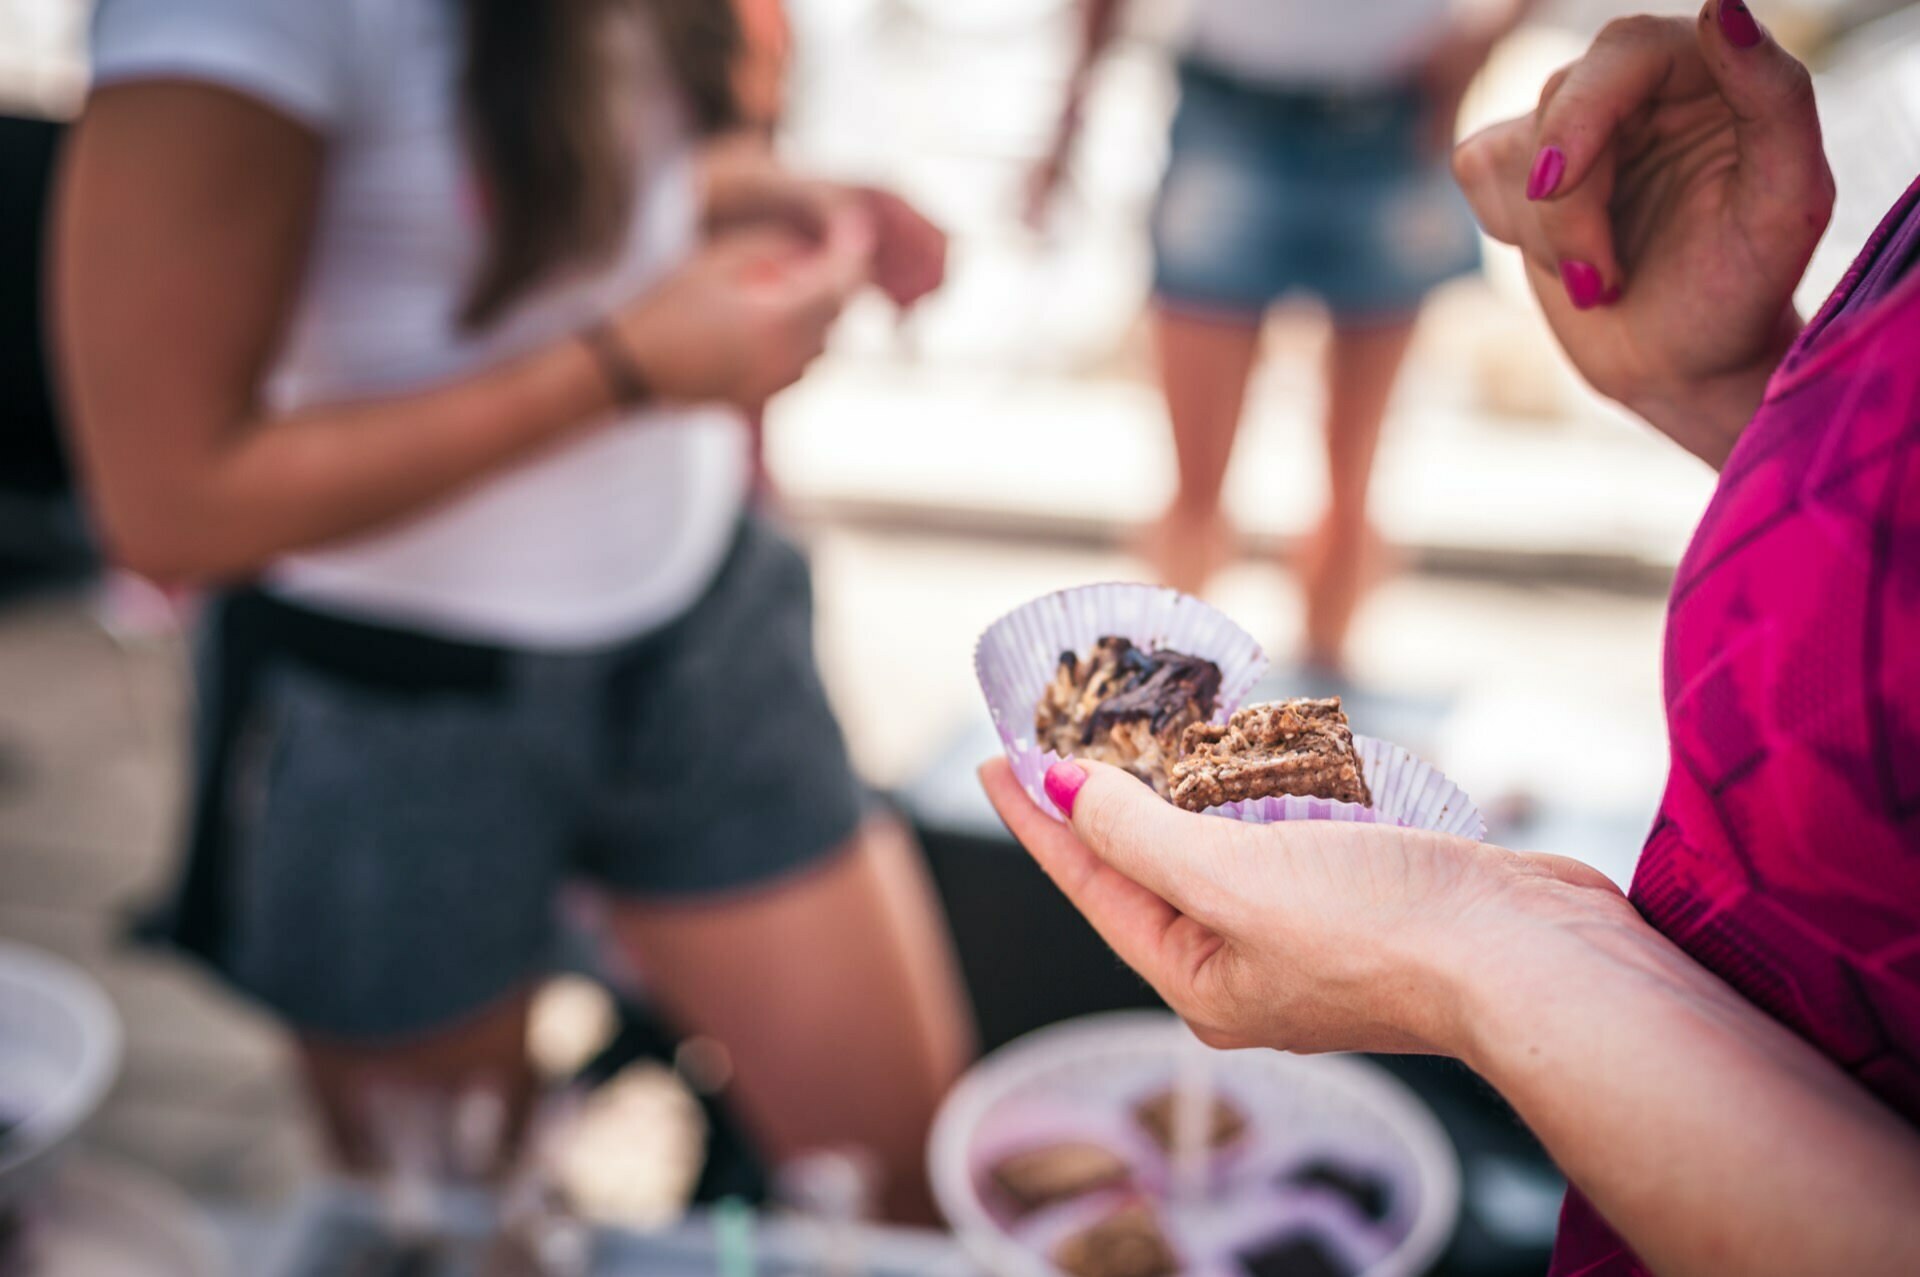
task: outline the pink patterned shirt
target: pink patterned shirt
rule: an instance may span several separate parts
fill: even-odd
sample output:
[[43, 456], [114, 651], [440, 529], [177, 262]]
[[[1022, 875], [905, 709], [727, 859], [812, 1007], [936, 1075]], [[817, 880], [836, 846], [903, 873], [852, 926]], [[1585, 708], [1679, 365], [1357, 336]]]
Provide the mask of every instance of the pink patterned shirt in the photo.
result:
[[[1920, 181], [1890, 213], [1772, 379], [1761, 407], [1734, 450], [1675, 580], [1668, 617], [1664, 681], [1671, 750], [1669, 785], [1634, 878], [1632, 899], [1650, 923], [1756, 1004], [1809, 1040], [1907, 1122], [1920, 1124], [1920, 268]], [[1564, 1208], [1552, 1277], [1627, 1277], [1648, 1272], [1576, 1191]]]

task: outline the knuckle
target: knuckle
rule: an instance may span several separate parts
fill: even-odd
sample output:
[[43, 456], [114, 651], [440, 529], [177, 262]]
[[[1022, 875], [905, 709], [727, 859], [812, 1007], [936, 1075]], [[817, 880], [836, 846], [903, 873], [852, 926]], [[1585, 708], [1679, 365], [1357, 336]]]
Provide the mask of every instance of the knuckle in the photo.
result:
[[1221, 1025], [1188, 1019], [1189, 1029], [1202, 1044], [1217, 1050], [1237, 1050], [1253, 1045], [1251, 1039]]
[[1081, 831], [1086, 841], [1097, 851], [1113, 846], [1122, 836], [1127, 823], [1125, 803], [1121, 801], [1116, 790], [1106, 786], [1090, 786], [1080, 797], [1076, 805], [1076, 814], [1081, 816]]
[[1783, 73], [1782, 95], [1789, 110], [1811, 114], [1815, 111], [1815, 86], [1813, 78], [1807, 66], [1798, 60], [1787, 57]]
[[1632, 14], [1613, 18], [1602, 27], [1595, 41], [1596, 46], [1605, 45], [1615, 47], [1640, 46], [1662, 40], [1670, 33], [1673, 23], [1671, 19], [1645, 14]]
[[1490, 150], [1492, 143], [1482, 135], [1477, 135], [1458, 144], [1453, 150], [1450, 157], [1451, 169], [1456, 184], [1469, 193], [1485, 179], [1491, 166]]
[[1560, 67], [1547, 78], [1538, 97], [1538, 109], [1544, 112], [1564, 86], [1572, 73], [1574, 64], [1567, 64]]

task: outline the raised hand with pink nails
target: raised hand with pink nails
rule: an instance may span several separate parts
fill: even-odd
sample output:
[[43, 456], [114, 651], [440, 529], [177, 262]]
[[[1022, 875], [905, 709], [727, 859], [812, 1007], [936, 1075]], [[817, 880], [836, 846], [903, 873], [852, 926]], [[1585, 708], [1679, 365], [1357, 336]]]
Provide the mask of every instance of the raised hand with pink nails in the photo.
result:
[[1742, 0], [1709, 0], [1695, 20], [1634, 16], [1608, 24], [1585, 55], [1549, 79], [1535, 111], [1472, 136], [1456, 152], [1455, 171], [1488, 234], [1521, 249], [1547, 317], [1579, 370], [1598, 390], [1637, 412], [1717, 468], [1757, 406], [1766, 380], [1800, 329], [1792, 294], [1827, 221], [1834, 196], [1807, 71], [1764, 32]]

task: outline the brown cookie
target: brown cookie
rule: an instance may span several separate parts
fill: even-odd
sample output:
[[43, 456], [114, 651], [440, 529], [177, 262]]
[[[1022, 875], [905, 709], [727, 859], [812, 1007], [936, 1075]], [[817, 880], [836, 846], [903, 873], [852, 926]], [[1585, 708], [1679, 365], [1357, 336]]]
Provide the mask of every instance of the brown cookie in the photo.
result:
[[1128, 1164], [1109, 1149], [1091, 1142], [1072, 1141], [1038, 1147], [1007, 1156], [993, 1164], [989, 1173], [994, 1182], [1023, 1213], [1049, 1204], [1126, 1182], [1131, 1173]]
[[[1175, 1137], [1174, 1129], [1176, 1094], [1168, 1089], [1139, 1102], [1133, 1109], [1134, 1119], [1163, 1150], [1173, 1151]], [[1239, 1139], [1246, 1129], [1247, 1123], [1245, 1115], [1238, 1107], [1219, 1097], [1210, 1099], [1206, 1138], [1207, 1147], [1214, 1149], [1224, 1148]]]
[[1055, 1264], [1064, 1272], [1076, 1277], [1169, 1277], [1179, 1271], [1179, 1262], [1150, 1209], [1142, 1203], [1122, 1208], [1090, 1228], [1063, 1239], [1052, 1253]]

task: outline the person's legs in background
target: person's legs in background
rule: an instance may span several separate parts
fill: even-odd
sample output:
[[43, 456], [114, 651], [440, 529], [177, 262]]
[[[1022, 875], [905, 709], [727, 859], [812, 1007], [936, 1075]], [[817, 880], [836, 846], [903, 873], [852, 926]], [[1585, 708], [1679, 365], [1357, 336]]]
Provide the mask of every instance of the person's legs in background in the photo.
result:
[[722, 1042], [731, 1058], [732, 1078], [726, 1093], [772, 1166], [814, 1150], [857, 1150], [877, 1159], [881, 1210], [893, 1222], [929, 1224], [936, 1220], [925, 1172], [925, 1141], [937, 1105], [972, 1055], [961, 985], [932, 890], [909, 833], [892, 818], [875, 818], [836, 852], [780, 881], [707, 899], [664, 900], [622, 899], [611, 910], [614, 937], [646, 978], [648, 989], [678, 1027]]
[[[350, 1042], [302, 1034], [298, 1039], [300, 1064], [333, 1155], [340, 1168], [359, 1174], [388, 1174], [415, 1160], [414, 1170], [447, 1170], [483, 1178], [510, 1166], [534, 1093], [534, 1080], [526, 1043], [531, 991], [523, 989], [455, 1025], [384, 1043]], [[464, 1148], [441, 1147], [448, 1140], [466, 1144]], [[434, 1146], [405, 1148], [425, 1140]]]
[[1414, 329], [1415, 313], [1362, 320], [1335, 318], [1326, 356], [1325, 438], [1328, 463], [1328, 505], [1318, 524], [1305, 538], [1298, 561], [1305, 606], [1303, 659], [1311, 665], [1334, 671], [1342, 666], [1348, 632], [1361, 598], [1380, 573], [1383, 548], [1368, 518], [1367, 500], [1374, 459], [1387, 407]]
[[1202, 593], [1212, 576], [1232, 560], [1237, 533], [1222, 506], [1223, 491], [1247, 387], [1258, 352], [1261, 316], [1257, 313], [1205, 312], [1163, 304], [1154, 307], [1153, 318], [1161, 383], [1169, 414], [1176, 462], [1176, 487], [1167, 509], [1147, 531], [1141, 549], [1162, 582], [1188, 593]]

